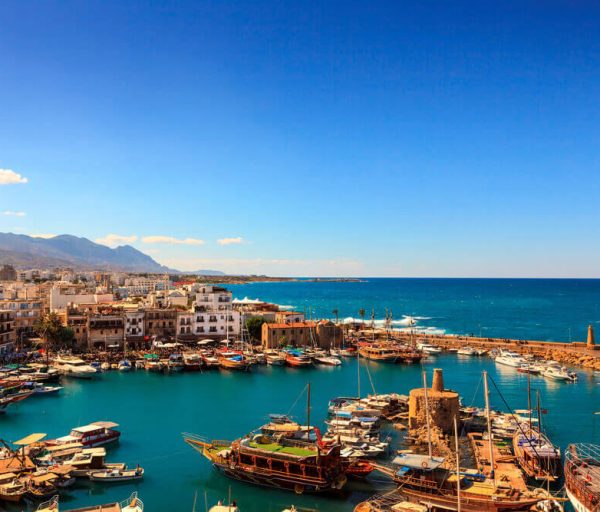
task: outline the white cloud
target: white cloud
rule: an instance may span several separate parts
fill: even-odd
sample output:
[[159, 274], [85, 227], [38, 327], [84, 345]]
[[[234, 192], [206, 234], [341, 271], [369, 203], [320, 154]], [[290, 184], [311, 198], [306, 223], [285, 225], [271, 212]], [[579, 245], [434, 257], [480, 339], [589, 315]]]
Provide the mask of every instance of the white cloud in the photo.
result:
[[8, 185], [13, 184], [28, 183], [28, 178], [24, 177], [10, 169], [0, 169], [0, 185]]
[[142, 241], [147, 244], [159, 244], [182, 245], [200, 245], [205, 244], [203, 240], [191, 238], [179, 239], [174, 237], [166, 236], [160, 236], [147, 236], [142, 238]]
[[217, 242], [220, 245], [226, 245], [243, 244], [245, 240], [241, 237], [229, 237], [231, 238], [226, 238], [218, 239]]
[[139, 238], [135, 235], [131, 235], [129, 236], [125, 235], [109, 234], [104, 237], [96, 239], [95, 242], [99, 244], [105, 245], [111, 247], [117, 246], [121, 244], [130, 244], [135, 242]]
[[57, 236], [56, 234], [32, 234], [28, 236], [30, 236], [34, 238], [41, 238], [48, 239], [53, 238]]
[[26, 216], [26, 212], [20, 211], [11, 211], [7, 210], [2, 212], [2, 215], [9, 216], [23, 217]]

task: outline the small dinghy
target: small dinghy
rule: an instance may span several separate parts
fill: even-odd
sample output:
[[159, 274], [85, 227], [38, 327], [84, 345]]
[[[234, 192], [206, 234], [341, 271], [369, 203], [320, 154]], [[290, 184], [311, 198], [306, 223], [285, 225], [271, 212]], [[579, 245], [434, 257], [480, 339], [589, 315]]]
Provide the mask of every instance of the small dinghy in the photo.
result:
[[90, 481], [103, 482], [118, 482], [143, 479], [144, 469], [138, 466], [134, 469], [123, 469], [115, 468], [91, 473], [89, 477]]

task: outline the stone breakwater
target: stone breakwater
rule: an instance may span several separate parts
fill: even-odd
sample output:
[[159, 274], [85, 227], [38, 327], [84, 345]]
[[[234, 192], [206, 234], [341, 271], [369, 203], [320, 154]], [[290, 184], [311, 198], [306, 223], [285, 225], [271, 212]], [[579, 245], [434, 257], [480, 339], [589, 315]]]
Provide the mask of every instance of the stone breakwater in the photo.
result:
[[588, 369], [600, 371], [600, 346], [595, 346], [597, 350], [591, 349], [584, 343], [578, 342], [568, 343], [492, 338], [486, 338], [446, 335], [402, 334], [396, 338], [404, 342], [426, 342], [438, 345], [446, 349], [451, 348], [459, 348], [468, 346], [490, 350], [495, 349], [508, 349], [524, 355], [533, 355], [548, 360], [554, 360], [566, 365], [577, 366]]

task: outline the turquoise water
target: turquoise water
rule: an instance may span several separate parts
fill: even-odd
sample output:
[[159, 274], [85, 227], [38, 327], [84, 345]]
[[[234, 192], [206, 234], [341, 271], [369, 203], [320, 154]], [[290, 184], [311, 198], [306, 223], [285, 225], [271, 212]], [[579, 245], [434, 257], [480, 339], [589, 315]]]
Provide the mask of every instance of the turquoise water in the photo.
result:
[[558, 341], [585, 340], [588, 324], [594, 324], [600, 331], [600, 279], [377, 279], [367, 278], [365, 282], [304, 282], [258, 283], [230, 286], [237, 298], [247, 297], [293, 306], [300, 310], [313, 311], [315, 316], [331, 318], [333, 309], [338, 309], [340, 317], [358, 317], [359, 308], [365, 308], [369, 319], [373, 307], [377, 319], [385, 318], [385, 308], [391, 309], [398, 328], [406, 324], [403, 315], [416, 317], [420, 328], [436, 332], [471, 334], [493, 337]]
[[[51, 437], [67, 433], [71, 427], [101, 419], [113, 420], [121, 424], [122, 440], [110, 453], [109, 460], [143, 465], [147, 474], [141, 483], [125, 483], [112, 486], [86, 483], [70, 489], [62, 500], [64, 509], [125, 498], [134, 488], [139, 491], [149, 511], [191, 511], [196, 490], [199, 496], [198, 510], [204, 510], [203, 495], [207, 493], [211, 504], [227, 496], [229, 485], [243, 512], [278, 512], [291, 504], [321, 511], [351, 511], [357, 502], [389, 484], [375, 476], [369, 482], [352, 485], [346, 498], [300, 496], [269, 489], [258, 488], [228, 480], [213, 470], [206, 460], [182, 442], [181, 432], [194, 432], [211, 438], [232, 439], [262, 424], [272, 412], [288, 412], [307, 383], [311, 381], [313, 400], [312, 418], [317, 421], [324, 419], [328, 398], [356, 393], [356, 361], [347, 360], [342, 367], [303, 369], [260, 367], [248, 374], [218, 372], [161, 375], [140, 371], [124, 374], [113, 372], [105, 374], [97, 381], [67, 381], [61, 396], [31, 399], [11, 408], [0, 420], [1, 437], [13, 441], [31, 432], [45, 432]], [[600, 387], [591, 374], [580, 372], [580, 381], [573, 385], [553, 382], [537, 377], [533, 377], [533, 388], [540, 388], [543, 404], [550, 412], [543, 418], [553, 439], [564, 447], [569, 442], [590, 441], [597, 437], [593, 412], [600, 407]], [[460, 391], [466, 404], [483, 404], [480, 382], [482, 369], [487, 369], [511, 405], [516, 408], [526, 407], [526, 378], [512, 369], [497, 366], [488, 358], [463, 358], [453, 355], [442, 355], [430, 359], [426, 364], [430, 374], [433, 367], [444, 368], [446, 385]], [[420, 384], [419, 367], [369, 363], [370, 373], [377, 392], [406, 392]], [[304, 418], [305, 398], [301, 397], [291, 411], [300, 421]], [[492, 405], [499, 408], [504, 406], [492, 387]], [[362, 370], [363, 391], [370, 387], [368, 375]]]
[[[123, 433], [120, 445], [113, 450], [107, 460], [142, 465], [147, 473], [142, 483], [118, 485], [80, 484], [63, 496], [63, 509], [123, 499], [136, 488], [150, 511], [191, 511], [196, 491], [199, 495], [197, 510], [204, 510], [205, 491], [211, 504], [227, 496], [229, 485], [243, 512], [278, 512], [291, 504], [322, 512], [351, 511], [357, 502], [390, 484], [374, 476], [367, 483], [353, 484], [344, 499], [302, 496], [249, 486], [223, 478], [202, 458], [182, 441], [181, 432], [193, 432], [210, 438], [233, 439], [264, 423], [269, 413], [286, 413], [290, 412], [300, 420], [304, 419], [304, 398], [296, 399], [310, 380], [313, 397], [312, 421], [323, 421], [329, 398], [356, 393], [356, 361], [346, 361], [342, 367], [305, 369], [260, 367], [248, 374], [213, 372], [198, 374], [160, 375], [141, 371], [124, 374], [114, 372], [105, 374], [97, 382], [67, 381], [61, 396], [30, 399], [13, 407], [0, 420], [0, 437], [12, 441], [32, 432], [45, 432], [52, 438], [66, 433], [74, 426], [102, 419], [118, 421]], [[311, 307], [317, 316], [330, 316], [334, 308], [340, 309], [340, 317], [358, 316], [358, 309], [375, 307], [377, 318], [383, 318], [385, 307], [393, 309], [395, 319], [401, 323], [403, 314], [418, 317], [420, 328], [457, 333], [480, 333], [490, 336], [563, 340], [584, 338], [587, 325], [600, 321], [600, 280], [377, 279], [359, 283], [260, 283], [232, 287], [235, 297], [257, 297], [302, 309]], [[596, 426], [594, 412], [600, 409], [600, 386], [590, 373], [580, 371], [579, 383], [569, 385], [532, 377], [533, 388], [541, 391], [543, 406], [550, 411], [544, 419], [551, 437], [564, 448], [570, 442], [600, 441], [600, 424]], [[482, 369], [488, 370], [513, 408], [526, 408], [526, 377], [509, 368], [498, 367], [488, 358], [461, 358], [450, 354], [429, 359], [426, 368], [443, 367], [447, 386], [461, 392], [465, 404], [484, 405], [480, 383]], [[369, 369], [376, 391], [405, 393], [421, 384], [419, 368], [371, 363]], [[504, 409], [504, 405], [492, 386], [492, 406]], [[363, 392], [370, 387], [368, 375], [363, 371]]]

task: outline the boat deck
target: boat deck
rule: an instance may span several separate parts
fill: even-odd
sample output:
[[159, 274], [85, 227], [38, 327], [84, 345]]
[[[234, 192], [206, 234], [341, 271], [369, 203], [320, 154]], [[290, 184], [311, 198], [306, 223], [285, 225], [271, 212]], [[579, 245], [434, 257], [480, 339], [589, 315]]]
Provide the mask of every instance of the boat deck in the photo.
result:
[[[520, 469], [512, 459], [507, 461], [507, 456], [502, 453], [497, 445], [493, 444], [493, 452], [495, 467], [495, 478], [498, 483], [508, 484], [515, 489], [523, 491], [527, 491], [527, 486]], [[475, 458], [478, 466], [486, 477], [491, 477], [491, 470], [489, 458], [489, 440], [483, 439], [480, 434], [469, 434]]]
[[276, 443], [270, 443], [266, 444], [258, 443], [251, 441], [247, 443], [247, 446], [251, 448], [270, 452], [275, 453], [279, 453], [301, 457], [312, 457], [316, 455], [316, 451], [298, 447], [284, 446], [280, 444]]

